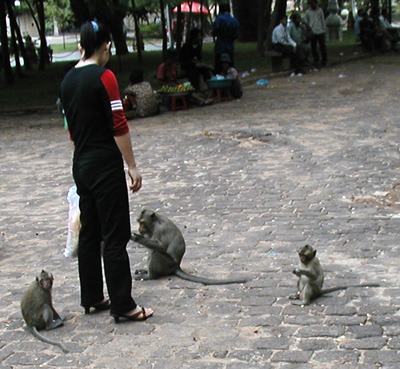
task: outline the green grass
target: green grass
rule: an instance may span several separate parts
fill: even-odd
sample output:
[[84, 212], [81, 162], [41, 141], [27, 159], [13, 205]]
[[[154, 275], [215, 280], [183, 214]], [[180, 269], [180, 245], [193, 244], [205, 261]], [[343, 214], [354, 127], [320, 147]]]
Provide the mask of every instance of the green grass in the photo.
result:
[[[24, 72], [25, 78], [16, 77], [15, 84], [11, 86], [6, 84], [3, 73], [0, 77], [0, 112], [24, 110], [45, 107], [54, 107], [58, 96], [59, 87], [68, 65], [67, 61], [48, 65], [45, 71], [38, 71]], [[136, 68], [143, 68], [145, 80], [149, 81], [153, 87], [157, 88], [156, 73], [157, 68], [161, 61], [161, 51], [149, 51], [144, 53], [144, 59], [142, 64], [138, 63], [136, 54], [129, 54], [121, 57], [113, 56], [110, 61], [110, 66], [117, 77], [121, 90], [128, 85], [130, 72]], [[257, 78], [262, 78], [271, 72], [270, 58], [258, 56], [255, 43], [235, 43], [235, 61], [236, 67], [240, 73], [254, 69], [258, 71], [253, 75]], [[353, 32], [345, 32], [343, 41], [327, 42], [329, 62], [342, 59], [341, 52], [345, 56], [352, 56], [356, 52], [361, 52], [361, 47], [354, 42], [355, 38]], [[214, 65], [213, 44], [204, 44], [203, 56], [204, 62]], [[68, 43], [68, 50], [72, 51], [77, 45]]]
[[77, 42], [75, 43], [66, 43], [65, 46], [65, 48], [63, 44], [50, 44], [53, 50], [53, 53], [58, 53], [69, 52], [78, 50], [78, 44]]

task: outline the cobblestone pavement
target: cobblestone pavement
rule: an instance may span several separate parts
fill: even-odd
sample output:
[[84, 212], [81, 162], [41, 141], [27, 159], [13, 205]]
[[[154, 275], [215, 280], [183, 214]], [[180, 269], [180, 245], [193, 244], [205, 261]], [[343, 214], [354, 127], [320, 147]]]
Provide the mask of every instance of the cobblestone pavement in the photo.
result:
[[[62, 255], [66, 240], [68, 209], [66, 194], [71, 184], [71, 148], [60, 118], [54, 114], [1, 117], [1, 156], [0, 279], [0, 368], [20, 368], [267, 369], [398, 369], [400, 365], [400, 296], [399, 278], [400, 266], [399, 233], [400, 201], [399, 104], [400, 64], [398, 55], [386, 55], [329, 68], [302, 77], [273, 79], [268, 87], [247, 86], [243, 99], [129, 122], [135, 151], [144, 179], [143, 189], [131, 198], [132, 227], [136, 229], [136, 218], [143, 207], [158, 210], [175, 221], [184, 234], [188, 246], [182, 265], [185, 270], [198, 275], [218, 277], [246, 276], [253, 280], [242, 285], [205, 286], [175, 278], [134, 282], [134, 295], [137, 303], [154, 308], [155, 316], [145, 322], [115, 324], [107, 312], [85, 315], [79, 304], [77, 262]], [[64, 342], [71, 353], [63, 354], [59, 348], [39, 342], [25, 331], [19, 305], [23, 291], [42, 268], [55, 273], [54, 305], [67, 319], [64, 327], [44, 333], [49, 337]], [[380, 283], [380, 288], [351, 288], [317, 299], [310, 307], [293, 306], [287, 296], [295, 291], [296, 279], [291, 272], [297, 261], [296, 250], [307, 242], [316, 247], [325, 272], [326, 287], [369, 282]], [[131, 242], [128, 247], [132, 270], [145, 266], [146, 251]]]

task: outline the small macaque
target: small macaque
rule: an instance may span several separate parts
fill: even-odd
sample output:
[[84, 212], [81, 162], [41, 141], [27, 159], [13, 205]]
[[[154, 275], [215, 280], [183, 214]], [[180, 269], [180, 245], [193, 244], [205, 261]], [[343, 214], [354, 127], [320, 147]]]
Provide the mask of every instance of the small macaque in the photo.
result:
[[138, 219], [139, 227], [139, 234], [133, 234], [131, 238], [134, 241], [144, 246], [149, 250], [148, 257], [148, 270], [137, 270], [135, 279], [142, 280], [155, 279], [172, 275], [175, 275], [183, 279], [207, 285], [213, 285], [237, 283], [244, 283], [248, 281], [244, 278], [234, 279], [223, 279], [225, 280], [205, 278], [192, 275], [185, 272], [179, 267], [185, 251], [185, 241], [182, 234], [176, 225], [168, 218], [150, 210], [143, 210]]
[[300, 261], [299, 266], [292, 271], [298, 277], [297, 290], [298, 290], [296, 294], [289, 297], [292, 299], [300, 299], [303, 305], [309, 305], [312, 299], [318, 297], [321, 293], [324, 280], [324, 274], [319, 261], [316, 255], [316, 251], [310, 245], [305, 245], [298, 252]]
[[63, 325], [65, 318], [60, 317], [54, 308], [52, 302], [52, 297], [51, 293], [54, 279], [52, 274], [42, 270], [39, 275], [26, 291], [21, 301], [21, 309], [22, 315], [27, 325], [28, 330], [37, 338], [46, 343], [58, 346], [62, 349], [65, 354], [69, 351], [66, 348], [62, 343], [51, 340], [45, 337], [38, 332], [40, 330], [49, 330], [54, 329]]
[[379, 287], [379, 284], [364, 284], [344, 286], [335, 287], [323, 290], [324, 274], [318, 258], [316, 256], [316, 251], [309, 245], [305, 245], [300, 249], [298, 253], [300, 261], [298, 267], [293, 270], [293, 273], [298, 277], [297, 288], [297, 293], [288, 297], [291, 299], [301, 300], [301, 306], [309, 305], [312, 300], [325, 294], [349, 288], [368, 287]]

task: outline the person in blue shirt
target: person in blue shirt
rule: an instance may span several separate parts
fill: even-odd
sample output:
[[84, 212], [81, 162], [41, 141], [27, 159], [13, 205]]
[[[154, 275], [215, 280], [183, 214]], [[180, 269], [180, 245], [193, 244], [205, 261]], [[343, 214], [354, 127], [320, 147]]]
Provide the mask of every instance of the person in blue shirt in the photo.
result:
[[220, 4], [220, 13], [213, 24], [212, 32], [215, 42], [214, 52], [215, 54], [215, 73], [219, 74], [222, 70], [222, 64], [220, 60], [222, 54], [228, 54], [230, 57], [232, 65], [234, 65], [234, 42], [239, 36], [240, 30], [240, 26], [239, 21], [235, 18], [231, 16], [230, 11], [230, 6], [227, 2], [226, 4]]

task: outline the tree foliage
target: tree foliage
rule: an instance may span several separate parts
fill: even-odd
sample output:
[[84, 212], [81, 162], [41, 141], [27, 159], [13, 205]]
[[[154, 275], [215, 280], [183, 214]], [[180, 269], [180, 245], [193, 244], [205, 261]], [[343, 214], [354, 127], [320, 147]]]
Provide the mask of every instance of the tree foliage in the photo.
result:
[[51, 20], [55, 19], [59, 25], [63, 28], [69, 25], [72, 25], [74, 21], [74, 14], [71, 8], [70, 1], [68, 0], [47, 0], [44, 5], [45, 9], [45, 13], [47, 17]]

